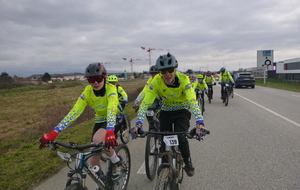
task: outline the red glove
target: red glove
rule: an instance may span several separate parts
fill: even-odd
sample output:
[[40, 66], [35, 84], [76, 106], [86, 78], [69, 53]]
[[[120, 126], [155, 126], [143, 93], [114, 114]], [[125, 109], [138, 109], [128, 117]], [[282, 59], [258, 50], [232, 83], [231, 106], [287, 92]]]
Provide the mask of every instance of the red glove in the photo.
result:
[[108, 149], [110, 149], [110, 147], [114, 148], [114, 147], [119, 145], [119, 144], [116, 139], [115, 136], [114, 130], [108, 130], [107, 129], [105, 138], [105, 142], [104, 146]]
[[54, 141], [56, 138], [58, 134], [58, 132], [54, 130], [49, 133], [45, 134], [39, 139], [40, 143], [41, 143], [39, 147], [40, 149], [44, 147], [50, 142], [48, 141]]

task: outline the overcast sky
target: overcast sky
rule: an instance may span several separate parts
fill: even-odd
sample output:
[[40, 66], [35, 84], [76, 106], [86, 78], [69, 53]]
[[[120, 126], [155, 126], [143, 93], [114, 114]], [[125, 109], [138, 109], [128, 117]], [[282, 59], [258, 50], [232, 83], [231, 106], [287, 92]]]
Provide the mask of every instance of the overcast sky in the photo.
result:
[[79, 72], [83, 72], [89, 63], [98, 62], [104, 62], [108, 71], [131, 71], [129, 59], [125, 61], [121, 58], [134, 58], [133, 70], [138, 72], [149, 69], [149, 53], [140, 47], [155, 48], [151, 53], [151, 60], [152, 66], [159, 55], [167, 53], [167, 49], [175, 56], [179, 63], [179, 70], [218, 70], [224, 66], [229, 70], [234, 70], [256, 66], [257, 50], [274, 50], [274, 62], [299, 57], [300, 57], [300, 0], [165, 0], [107, 0], [0, 0], [0, 72], [6, 72], [11, 76], [28, 76], [32, 74]]

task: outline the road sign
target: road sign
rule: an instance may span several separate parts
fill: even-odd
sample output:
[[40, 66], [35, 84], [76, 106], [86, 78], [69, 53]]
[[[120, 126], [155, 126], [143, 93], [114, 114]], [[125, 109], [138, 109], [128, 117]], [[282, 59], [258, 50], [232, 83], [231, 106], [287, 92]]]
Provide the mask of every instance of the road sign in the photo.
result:
[[[264, 67], [268, 69], [268, 68], [272, 68], [273, 64], [273, 60], [274, 52], [273, 50], [258, 50], [257, 53], [257, 67]], [[270, 66], [272, 67], [269, 67]]]

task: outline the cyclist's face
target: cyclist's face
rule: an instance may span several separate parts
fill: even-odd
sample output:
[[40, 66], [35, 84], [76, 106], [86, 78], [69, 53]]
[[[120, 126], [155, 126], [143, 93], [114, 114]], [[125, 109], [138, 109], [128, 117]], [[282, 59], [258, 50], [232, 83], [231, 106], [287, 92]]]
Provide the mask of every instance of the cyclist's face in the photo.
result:
[[103, 88], [105, 82], [103, 81], [105, 81], [104, 77], [100, 76], [96, 76], [98, 77], [89, 77], [88, 82], [89, 80], [90, 85], [92, 86], [94, 90], [98, 91], [98, 90], [102, 89], [102, 86]]
[[118, 83], [114, 82], [108, 82], [114, 85], [116, 85]]
[[175, 69], [172, 73], [171, 71], [169, 72], [165, 72], [165, 74], [162, 73], [162, 77], [163, 77], [165, 83], [168, 84], [172, 84], [173, 80], [175, 79], [176, 71]]

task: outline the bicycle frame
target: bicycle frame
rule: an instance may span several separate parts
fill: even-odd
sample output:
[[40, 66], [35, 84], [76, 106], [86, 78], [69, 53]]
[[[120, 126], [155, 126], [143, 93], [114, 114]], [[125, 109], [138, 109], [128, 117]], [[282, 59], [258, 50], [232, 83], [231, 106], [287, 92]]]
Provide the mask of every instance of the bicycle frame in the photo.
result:
[[[108, 188], [112, 188], [121, 178], [121, 176], [118, 180], [114, 181], [113, 181], [111, 177], [112, 175], [112, 170], [109, 158], [107, 161], [107, 172], [105, 176], [106, 180], [104, 181], [96, 174], [90, 166], [88, 162], [88, 159], [92, 156], [99, 154], [102, 152], [108, 151], [108, 150], [104, 148], [102, 144], [92, 144], [80, 146], [78, 146], [74, 144], [70, 144], [70, 145], [60, 142], [53, 141], [48, 145], [54, 150], [58, 149], [57, 148], [56, 144], [57, 144], [70, 149], [78, 150], [80, 151], [73, 154], [65, 153], [64, 153], [57, 151], [58, 155], [64, 160], [65, 160], [69, 162], [71, 161], [71, 156], [76, 154], [75, 166], [75, 170], [71, 168], [67, 162], [67, 164], [70, 169], [68, 173], [68, 179], [66, 184], [66, 188], [67, 187], [71, 185], [73, 181], [76, 181], [81, 187], [86, 188], [86, 174], [88, 174], [99, 187], [102, 190], [107, 190]], [[84, 151], [83, 149], [92, 148], [90, 147], [95, 147], [95, 149], [91, 150]]]

